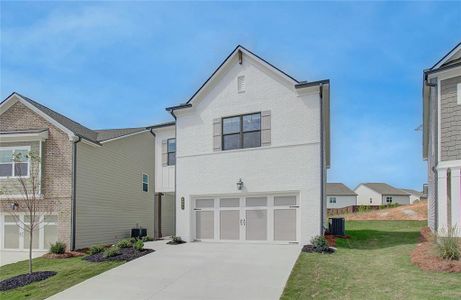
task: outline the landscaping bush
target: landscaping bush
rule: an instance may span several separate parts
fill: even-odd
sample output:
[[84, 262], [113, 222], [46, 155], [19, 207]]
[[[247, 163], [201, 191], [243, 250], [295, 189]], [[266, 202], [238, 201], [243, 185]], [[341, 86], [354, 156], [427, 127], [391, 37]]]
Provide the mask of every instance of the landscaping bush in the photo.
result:
[[457, 231], [456, 226], [447, 230], [443, 230], [441, 235], [437, 236], [436, 240], [436, 247], [438, 251], [440, 257], [445, 260], [459, 260], [461, 256], [460, 238], [457, 235]]
[[49, 252], [55, 254], [64, 254], [66, 249], [66, 244], [58, 241], [58, 242], [55, 243], [50, 245], [50, 247]]
[[118, 246], [113, 246], [109, 248], [108, 248], [104, 251], [103, 256], [105, 258], [112, 257], [116, 256], [120, 254], [120, 248], [116, 247]]
[[141, 251], [142, 250], [144, 246], [144, 242], [142, 240], [138, 240], [134, 243], [133, 244], [133, 248], [138, 251]]
[[104, 252], [105, 248], [104, 246], [100, 245], [95, 245], [91, 246], [89, 250], [89, 254], [92, 255], [99, 253]]
[[177, 236], [173, 235], [172, 237], [171, 235], [171, 240], [168, 242], [166, 243], [172, 245], [176, 245], [186, 243], [185, 240], [184, 242], [180, 236]]
[[320, 236], [316, 236], [310, 240], [315, 252], [325, 252], [329, 250], [329, 247], [327, 241], [324, 236], [318, 235]]
[[145, 236], [140, 239], [144, 242], [154, 241], [155, 240], [151, 237], [149, 236]]
[[133, 244], [130, 239], [123, 239], [125, 240], [121, 240], [116, 243], [116, 246], [119, 248], [128, 248], [132, 247], [132, 243]]

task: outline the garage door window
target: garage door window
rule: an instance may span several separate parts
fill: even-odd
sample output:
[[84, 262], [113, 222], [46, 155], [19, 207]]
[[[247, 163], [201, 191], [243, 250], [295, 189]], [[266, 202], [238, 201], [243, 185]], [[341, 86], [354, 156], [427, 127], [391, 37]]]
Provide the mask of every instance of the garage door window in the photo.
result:
[[267, 198], [265, 197], [247, 197], [246, 200], [246, 206], [249, 207], [267, 206]]
[[240, 205], [240, 199], [238, 198], [223, 198], [221, 199], [220, 200], [220, 207], [239, 207]]
[[296, 197], [294, 196], [275, 196], [274, 199], [274, 206], [291, 206], [296, 205]]

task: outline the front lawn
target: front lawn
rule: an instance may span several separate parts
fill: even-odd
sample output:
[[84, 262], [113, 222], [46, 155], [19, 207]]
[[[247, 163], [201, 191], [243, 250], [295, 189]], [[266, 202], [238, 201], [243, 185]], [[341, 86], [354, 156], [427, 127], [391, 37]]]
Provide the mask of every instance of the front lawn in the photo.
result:
[[347, 221], [347, 232], [352, 238], [347, 240], [337, 239], [338, 250], [334, 255], [301, 253], [293, 269], [284, 291], [281, 299], [415, 299], [461, 299], [461, 273], [442, 273], [424, 272], [410, 263], [410, 254], [418, 242], [420, 229], [427, 224], [426, 221]]
[[[124, 263], [123, 261], [115, 261], [96, 263], [86, 261], [79, 257], [74, 258], [58, 259], [37, 258], [33, 260], [33, 271], [54, 271], [58, 274], [43, 281], [36, 282], [26, 286], [10, 290], [4, 292], [0, 292], [0, 299], [44, 299], [68, 288], [87, 279]], [[28, 261], [22, 261], [16, 263], [7, 265], [0, 267], [0, 281], [14, 276], [28, 272]]]

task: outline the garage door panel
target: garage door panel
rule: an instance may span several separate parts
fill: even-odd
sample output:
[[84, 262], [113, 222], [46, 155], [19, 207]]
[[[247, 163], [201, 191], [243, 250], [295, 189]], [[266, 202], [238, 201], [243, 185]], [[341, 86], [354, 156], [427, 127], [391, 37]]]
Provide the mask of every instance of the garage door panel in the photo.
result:
[[224, 210], [220, 212], [220, 239], [227, 240], [240, 240], [240, 210]]
[[274, 241], [296, 241], [296, 209], [274, 209]]
[[246, 240], [267, 240], [267, 210], [246, 210]]
[[197, 211], [196, 214], [196, 231], [197, 239], [213, 239], [214, 237], [214, 212], [212, 211]]

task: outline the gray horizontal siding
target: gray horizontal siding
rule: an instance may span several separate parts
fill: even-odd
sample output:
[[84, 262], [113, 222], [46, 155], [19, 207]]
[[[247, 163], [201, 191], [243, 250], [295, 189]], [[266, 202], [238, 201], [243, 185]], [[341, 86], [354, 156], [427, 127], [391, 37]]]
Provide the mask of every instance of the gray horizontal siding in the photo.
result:
[[441, 127], [440, 129], [441, 133], [441, 161], [454, 160], [461, 160], [461, 105], [457, 104], [457, 84], [461, 82], [461, 76], [460, 76], [441, 81], [441, 121], [440, 119]]
[[[113, 243], [120, 239], [129, 237], [130, 229], [138, 225], [148, 229], [148, 234], [153, 236], [154, 217], [154, 140], [150, 132], [137, 135], [104, 144], [100, 147], [95, 147], [82, 143], [78, 144], [77, 154], [76, 227], [76, 248], [87, 247], [96, 244], [106, 244]], [[142, 173], [149, 174], [149, 192], [142, 192]]]

